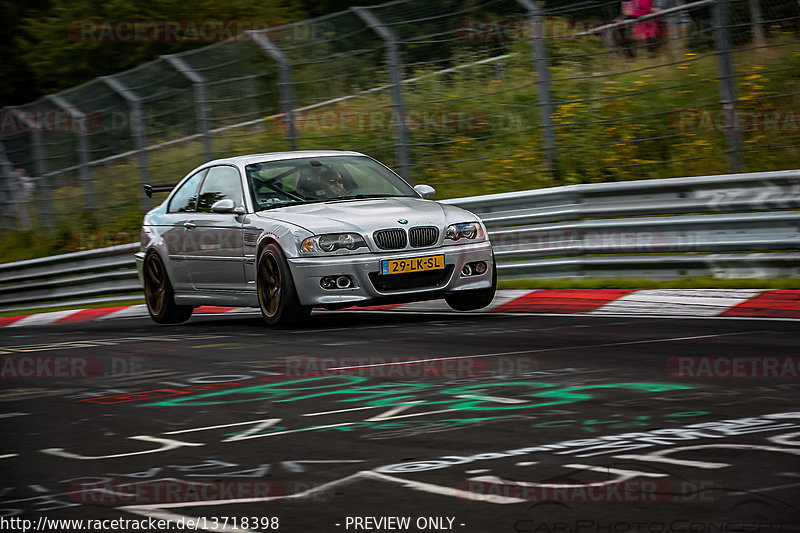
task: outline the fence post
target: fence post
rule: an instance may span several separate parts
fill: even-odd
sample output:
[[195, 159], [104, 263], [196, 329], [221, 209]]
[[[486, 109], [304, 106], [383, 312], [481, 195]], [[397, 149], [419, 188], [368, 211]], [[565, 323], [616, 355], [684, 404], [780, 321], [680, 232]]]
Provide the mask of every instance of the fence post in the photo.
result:
[[208, 161], [212, 160], [214, 156], [209, 128], [208, 109], [206, 97], [205, 83], [205, 79], [195, 71], [184, 61], [176, 55], [164, 55], [160, 56], [167, 61], [173, 68], [188, 79], [193, 85], [196, 118], [198, 125], [198, 131], [202, 137], [204, 158]]
[[759, 0], [748, 0], [749, 7], [753, 32], [753, 36], [754, 44], [759, 47], [763, 47], [766, 43], [766, 39], [764, 30], [763, 19], [759, 2]]
[[[128, 102], [131, 115], [132, 132], [137, 153], [140, 179], [142, 185], [149, 183], [149, 164], [147, 150], [147, 140], [143, 114], [140, 100], [133, 92], [128, 89], [117, 80], [108, 76], [101, 76], [100, 79], [113, 91]], [[142, 206], [146, 211], [152, 208], [152, 200], [144, 194], [142, 189], [139, 193], [142, 200]]]
[[79, 178], [84, 183], [85, 205], [90, 212], [93, 219], [95, 216], [96, 200], [89, 162], [89, 155], [88, 140], [86, 132], [88, 126], [86, 122], [87, 119], [86, 114], [76, 109], [59, 95], [56, 94], [45, 97], [59, 108], [68, 113], [72, 118], [77, 127], [75, 131], [77, 148], [77, 155]]
[[553, 113], [552, 96], [550, 88], [550, 74], [548, 66], [549, 60], [544, 38], [544, 25], [540, 8], [533, 0], [517, 0], [522, 7], [527, 11], [532, 51], [537, 79], [536, 83], [538, 104], [542, 129], [543, 149], [544, 147], [546, 165], [553, 178], [557, 180], [559, 174], [557, 148], [557, 143]]
[[49, 228], [53, 227], [54, 223], [53, 219], [54, 215], [50, 178], [46, 174], [45, 150], [39, 125], [29, 116], [19, 109], [11, 108], [11, 111], [24, 126], [29, 129], [31, 140], [31, 148], [33, 160], [33, 166], [34, 180], [37, 192], [37, 203], [41, 206], [39, 210], [43, 225]]
[[724, 128], [726, 143], [726, 150], [729, 160], [729, 168], [732, 173], [744, 172], [743, 147], [741, 132], [737, 127], [736, 94], [735, 81], [731, 55], [731, 46], [729, 20], [729, 0], [715, 0], [711, 6], [715, 53], [718, 59], [719, 79], [719, 88], [723, 113], [729, 116]]
[[[0, 217], [10, 219], [12, 222], [8, 227], [18, 227], [13, 222], [16, 216], [20, 229], [25, 222], [20, 211], [19, 185], [12, 168], [10, 162], [7, 158], [3, 144], [0, 141], [0, 190], [2, 210]], [[14, 209], [15, 203], [17, 210]]]
[[400, 53], [396, 37], [393, 32], [380, 21], [367, 7], [350, 7], [363, 21], [383, 39], [386, 48], [394, 113], [396, 154], [400, 175], [409, 182], [413, 183], [410, 169], [411, 161], [408, 142], [406, 111], [402, 88], [402, 74]]
[[277, 62], [279, 71], [279, 86], [281, 102], [281, 107], [285, 116], [287, 142], [290, 150], [297, 150], [297, 137], [294, 113], [294, 107], [295, 105], [293, 84], [291, 72], [291, 62], [279, 47], [275, 45], [263, 31], [256, 31], [250, 30], [245, 33], [252, 37], [255, 42]]

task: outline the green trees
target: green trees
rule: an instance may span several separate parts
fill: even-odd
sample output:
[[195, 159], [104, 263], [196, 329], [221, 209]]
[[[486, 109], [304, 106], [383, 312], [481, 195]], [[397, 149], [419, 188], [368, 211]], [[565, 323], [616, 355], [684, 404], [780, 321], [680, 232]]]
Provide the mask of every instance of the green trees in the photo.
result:
[[[110, 74], [136, 66], [159, 56], [209, 44], [220, 37], [220, 25], [213, 22], [230, 22], [225, 28], [224, 37], [233, 32], [286, 23], [304, 18], [306, 14], [298, 2], [283, 2], [279, 0], [228, 0], [224, 3], [205, 0], [190, 2], [179, 0], [32, 0], [26, 3], [0, 0], [0, 54], [4, 59], [0, 72], [0, 106], [26, 103], [42, 95], [77, 85], [98, 76]], [[169, 22], [181, 30], [165, 38], [163, 26], [158, 34], [152, 26], [135, 38], [131, 25], [126, 21]], [[193, 36], [192, 23], [197, 26], [210, 21], [206, 34]], [[107, 22], [106, 31], [101, 31], [102, 22]]]

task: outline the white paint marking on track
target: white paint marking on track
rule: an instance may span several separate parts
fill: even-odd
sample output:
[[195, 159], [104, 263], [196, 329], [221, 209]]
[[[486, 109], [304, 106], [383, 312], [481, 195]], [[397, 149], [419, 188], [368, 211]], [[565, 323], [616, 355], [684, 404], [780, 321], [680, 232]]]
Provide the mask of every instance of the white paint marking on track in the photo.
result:
[[374, 367], [415, 364], [438, 361], [474, 358], [483, 358], [538, 353], [559, 351], [592, 348], [670, 342], [675, 342], [742, 335], [751, 335], [759, 333], [765, 333], [762, 331], [731, 332], [730, 333], [655, 339], [648, 339], [632, 341], [586, 345], [579, 345], [563, 347], [526, 350], [457, 356], [444, 357], [421, 359], [410, 361], [392, 362], [376, 364], [326, 368], [326, 371], [332, 371], [349, 370]]
[[10, 412], [8, 413], [4, 413], [0, 414], [0, 419], [21, 416], [25, 416], [30, 415], [30, 413], [16, 412]]
[[19, 454], [12, 453], [10, 454], [6, 454], [0, 455], [0, 459], [12, 458], [15, 457], [19, 456]]
[[528, 500], [515, 497], [503, 496], [496, 494], [482, 494], [478, 492], [463, 490], [391, 476], [376, 472], [364, 472], [365, 477], [373, 478], [377, 480], [392, 482], [414, 490], [440, 495], [460, 498], [467, 501], [483, 501], [498, 504], [510, 504], [526, 502]]
[[496, 293], [495, 297], [488, 307], [483, 309], [484, 312], [489, 312], [511, 301], [518, 299], [537, 291], [533, 290], [501, 290]]
[[6, 327], [16, 327], [51, 324], [62, 318], [73, 314], [77, 312], [76, 310], [66, 310], [54, 312], [42, 313], [28, 316], [24, 318], [8, 324]]
[[428, 301], [422, 301], [403, 304], [392, 309], [392, 311], [415, 312], [419, 312], [423, 311], [428, 312], [446, 312], [450, 313], [453, 312], [452, 308], [443, 300], [432, 300]]
[[781, 485], [769, 487], [756, 489], [752, 489], [745, 491], [739, 491], [730, 493], [730, 495], [741, 496], [747, 495], [753, 493], [769, 492], [772, 491], [793, 488], [800, 486], [800, 483], [793, 484]]
[[105, 320], [117, 318], [142, 317], [148, 317], [147, 305], [143, 304], [139, 304], [137, 305], [133, 305], [98, 318], [95, 320]]
[[353, 408], [343, 409], [321, 412], [303, 414], [302, 416], [321, 416], [325, 415], [342, 413], [361, 410], [369, 409], [373, 409], [380, 408], [386, 406], [365, 406]]
[[674, 316], [715, 316], [759, 294], [761, 290], [753, 289], [748, 290], [742, 289], [689, 290], [673, 289], [646, 289], [627, 294], [588, 313], [593, 315], [616, 314], [633, 314], [637, 315], [668, 314]]
[[263, 419], [256, 420], [226, 424], [188, 429], [165, 432], [161, 433], [170, 435], [175, 434], [179, 434], [193, 432], [216, 429], [231, 427], [242, 425], [250, 425], [263, 423], [267, 421]]

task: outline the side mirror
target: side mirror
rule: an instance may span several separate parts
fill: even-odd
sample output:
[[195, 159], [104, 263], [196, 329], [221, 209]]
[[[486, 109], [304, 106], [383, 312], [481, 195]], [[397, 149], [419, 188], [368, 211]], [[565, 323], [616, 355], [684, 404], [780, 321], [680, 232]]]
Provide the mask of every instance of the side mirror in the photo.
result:
[[232, 213], [238, 215], [246, 213], [242, 206], [237, 207], [232, 199], [226, 199], [217, 200], [211, 207], [211, 211], [215, 213], [222, 214]]
[[416, 192], [421, 196], [426, 199], [432, 197], [437, 191], [431, 186], [423, 184], [420, 184], [413, 187]]

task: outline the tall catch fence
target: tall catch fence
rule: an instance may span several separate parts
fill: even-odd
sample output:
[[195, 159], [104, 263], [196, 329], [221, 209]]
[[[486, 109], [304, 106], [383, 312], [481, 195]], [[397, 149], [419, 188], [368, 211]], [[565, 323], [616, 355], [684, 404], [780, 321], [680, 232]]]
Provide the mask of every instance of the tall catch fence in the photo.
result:
[[100, 78], [22, 106], [3, 109], [0, 133], [1, 176], [4, 230], [64, 226], [70, 231], [134, 230], [151, 201], [142, 192], [141, 183], [175, 183], [193, 167], [210, 159], [246, 153], [319, 148], [363, 151], [389, 164], [410, 181], [435, 185], [440, 198], [585, 183], [796, 168], [800, 153], [800, 5], [794, 0], [701, 0], [693, 2], [665, 2], [658, 14], [622, 13], [620, 1], [512, 0], [444, 1], [398, 0], [239, 35], [226, 41], [161, 58], [128, 71]]

